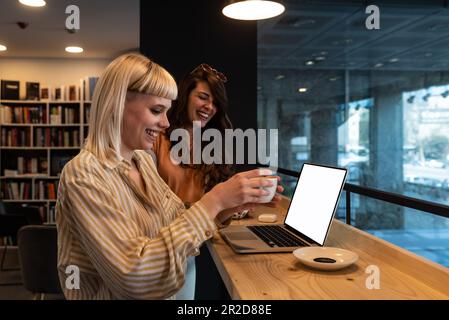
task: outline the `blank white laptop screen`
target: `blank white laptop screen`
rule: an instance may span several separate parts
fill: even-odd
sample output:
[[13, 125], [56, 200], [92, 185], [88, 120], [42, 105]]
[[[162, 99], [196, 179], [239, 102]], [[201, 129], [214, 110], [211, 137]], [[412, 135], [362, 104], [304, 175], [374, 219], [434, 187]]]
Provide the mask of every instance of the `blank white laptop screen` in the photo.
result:
[[289, 208], [285, 223], [321, 245], [323, 245], [325, 240], [328, 229], [340, 195], [340, 193], [345, 181], [346, 169], [331, 168], [323, 166], [304, 164]]

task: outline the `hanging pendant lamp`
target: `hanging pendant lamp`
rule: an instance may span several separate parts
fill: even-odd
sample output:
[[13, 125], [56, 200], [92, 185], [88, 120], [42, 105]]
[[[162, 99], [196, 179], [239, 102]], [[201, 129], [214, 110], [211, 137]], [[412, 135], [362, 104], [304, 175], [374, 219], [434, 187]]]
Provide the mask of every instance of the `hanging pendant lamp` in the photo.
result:
[[223, 8], [222, 13], [226, 16], [233, 19], [244, 20], [259, 20], [271, 18], [277, 16], [281, 14], [285, 11], [285, 7], [280, 3], [275, 1], [255, 0], [242, 0], [232, 1], [232, 0]]

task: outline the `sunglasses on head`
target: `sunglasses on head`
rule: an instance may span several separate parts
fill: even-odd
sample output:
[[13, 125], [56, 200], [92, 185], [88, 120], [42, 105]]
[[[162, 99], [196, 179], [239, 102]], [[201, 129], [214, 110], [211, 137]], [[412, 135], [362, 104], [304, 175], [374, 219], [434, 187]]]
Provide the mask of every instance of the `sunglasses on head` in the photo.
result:
[[213, 68], [209, 65], [205, 63], [202, 63], [191, 72], [191, 74], [194, 73], [199, 70], [202, 70], [210, 74], [211, 74], [215, 75], [218, 79], [224, 83], [226, 83], [228, 80], [226, 76], [222, 73]]

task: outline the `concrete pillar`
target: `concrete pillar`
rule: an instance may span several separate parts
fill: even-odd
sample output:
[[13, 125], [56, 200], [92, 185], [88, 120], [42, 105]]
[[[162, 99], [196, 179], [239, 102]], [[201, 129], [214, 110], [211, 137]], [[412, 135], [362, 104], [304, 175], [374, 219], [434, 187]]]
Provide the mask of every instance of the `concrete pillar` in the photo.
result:
[[311, 150], [310, 161], [318, 164], [333, 165], [337, 165], [338, 159], [338, 133], [336, 109], [332, 108], [324, 108], [311, 112], [311, 142], [310, 140]]
[[[378, 189], [398, 193], [403, 193], [403, 120], [402, 92], [393, 88], [383, 88], [372, 92], [374, 100], [374, 107], [370, 111], [370, 159], [368, 168], [362, 168], [364, 175], [364, 185]], [[402, 207], [392, 205], [382, 201], [369, 199], [365, 197], [361, 197], [361, 202], [364, 202], [356, 216], [356, 226], [366, 229], [399, 229], [403, 227], [404, 223], [404, 215]]]

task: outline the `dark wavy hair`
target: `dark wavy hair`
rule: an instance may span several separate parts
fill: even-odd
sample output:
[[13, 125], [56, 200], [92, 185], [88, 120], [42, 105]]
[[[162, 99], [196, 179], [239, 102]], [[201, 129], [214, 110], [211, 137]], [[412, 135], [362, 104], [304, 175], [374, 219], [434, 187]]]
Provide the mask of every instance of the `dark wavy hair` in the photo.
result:
[[[232, 124], [227, 114], [228, 104], [228, 100], [226, 90], [223, 82], [217, 78], [214, 74], [199, 68], [188, 74], [180, 81], [178, 88], [178, 98], [174, 102], [168, 113], [168, 118], [171, 126], [166, 130], [165, 135], [169, 138], [172, 131], [178, 128], [185, 128], [192, 125], [188, 115], [188, 103], [190, 94], [197, 86], [199, 82], [206, 82], [209, 86], [217, 111], [202, 130], [213, 128], [219, 130], [222, 136], [225, 137], [225, 129], [233, 129]], [[205, 178], [204, 184], [206, 193], [218, 183], [225, 181], [233, 174], [233, 166], [225, 163], [225, 151], [223, 142], [222, 159], [222, 164], [185, 164], [181, 163], [180, 166], [186, 168], [192, 168], [202, 171]], [[170, 141], [170, 149], [178, 142], [176, 141]], [[201, 150], [202, 151], [204, 146], [202, 141]]]

